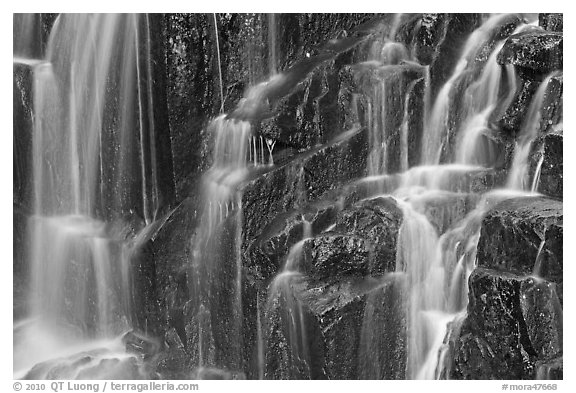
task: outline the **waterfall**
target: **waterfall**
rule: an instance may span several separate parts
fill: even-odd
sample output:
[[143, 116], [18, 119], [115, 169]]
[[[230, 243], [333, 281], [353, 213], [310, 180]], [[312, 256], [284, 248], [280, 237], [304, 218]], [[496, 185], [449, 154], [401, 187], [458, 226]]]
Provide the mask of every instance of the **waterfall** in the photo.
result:
[[[192, 250], [190, 289], [194, 312], [198, 321], [211, 321], [208, 326], [224, 325], [230, 340], [219, 344], [230, 346], [224, 350], [232, 354], [231, 362], [225, 366], [240, 370], [241, 332], [242, 317], [241, 286], [242, 268], [241, 263], [242, 213], [241, 193], [236, 189], [248, 174], [248, 153], [250, 149], [251, 126], [249, 122], [226, 119], [226, 115], [219, 115], [208, 127], [213, 137], [214, 142], [212, 166], [203, 177], [203, 209], [200, 219], [199, 230], [192, 240]], [[199, 339], [197, 343], [197, 351], [200, 357], [197, 366], [216, 367], [216, 364], [205, 364], [216, 356], [209, 341]], [[226, 312], [233, 317], [224, 322], [213, 318]], [[222, 280], [222, 275], [233, 276], [232, 281]], [[219, 295], [223, 290], [232, 295]], [[198, 326], [200, 333], [204, 330], [204, 326]]]
[[[535, 29], [513, 14], [455, 16], [451, 14], [338, 15], [214, 14], [195, 15], [61, 14], [54, 20], [39, 14], [14, 15], [15, 152], [19, 153], [15, 192], [15, 243], [25, 256], [15, 255], [14, 350], [14, 377], [32, 379], [247, 378], [270, 379], [445, 379], [458, 374], [470, 330], [478, 328], [478, 304], [474, 299], [477, 273], [493, 268], [503, 281], [509, 276], [489, 263], [484, 233], [494, 231], [492, 215], [534, 203], [535, 236], [525, 238], [535, 259], [525, 275], [554, 295], [562, 227], [561, 203], [536, 193], [563, 186], [551, 169], [562, 168], [547, 156], [561, 150], [561, 134], [542, 142], [541, 152], [533, 150], [543, 133], [543, 118], [550, 114], [556, 119], [561, 105], [547, 96], [561, 87], [560, 70], [545, 76], [506, 57], [527, 37], [509, 37], [512, 33], [547, 34], [553, 44], [561, 45], [560, 33]], [[542, 377], [558, 373], [540, 351], [538, 325], [546, 316], [523, 315], [549, 301], [527, 303], [515, 292], [505, 294], [525, 321], [516, 350], [530, 342], [522, 372]], [[269, 72], [267, 81], [256, 78], [252, 53], [258, 53]], [[484, 22], [466, 37], [459, 36], [474, 24]], [[524, 291], [524, 282], [513, 281], [514, 291]], [[494, 284], [489, 290], [508, 291], [507, 285]], [[554, 318], [561, 314], [561, 304], [555, 304]], [[508, 149], [515, 143], [510, 169]], [[517, 136], [508, 132], [521, 121]]]
[[[135, 15], [76, 15], [62, 14], [56, 20], [49, 38], [44, 59], [28, 63], [32, 68], [33, 79], [32, 192], [33, 213], [29, 221], [28, 252], [31, 285], [29, 298], [31, 323], [15, 342], [15, 371], [25, 373], [30, 366], [46, 359], [46, 349], [56, 345], [60, 348], [52, 353], [53, 358], [74, 348], [108, 347], [119, 335], [131, 328], [132, 311], [130, 299], [130, 245], [123, 236], [124, 230], [112, 230], [109, 221], [133, 216], [134, 225], [152, 223], [159, 208], [160, 200], [156, 175], [155, 141], [151, 85], [150, 46], [146, 21]], [[31, 337], [40, 329], [45, 343], [35, 343]]]

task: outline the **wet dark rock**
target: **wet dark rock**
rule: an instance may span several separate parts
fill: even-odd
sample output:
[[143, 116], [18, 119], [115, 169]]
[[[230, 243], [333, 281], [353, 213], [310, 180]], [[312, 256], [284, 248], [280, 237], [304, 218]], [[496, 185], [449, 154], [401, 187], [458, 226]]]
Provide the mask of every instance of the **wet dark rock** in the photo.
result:
[[481, 18], [480, 14], [468, 13], [470, 14], [424, 14], [421, 31], [418, 34], [419, 39], [416, 48], [416, 55], [422, 64], [430, 64], [431, 88], [431, 99], [435, 99], [434, 98], [441, 87], [449, 78], [459, 58], [463, 46], [467, 36], [481, 24]]
[[556, 356], [562, 353], [563, 347], [563, 310], [557, 295], [555, 284], [547, 282], [543, 280], [530, 279], [522, 282], [520, 290], [520, 305], [523, 317], [526, 324], [527, 332], [531, 345], [536, 352], [539, 358], [548, 359]]
[[[376, 380], [387, 379], [406, 379], [407, 316], [405, 276], [395, 276], [388, 278], [384, 278], [384, 282], [366, 294], [366, 303], [364, 307], [358, 352], [358, 378]], [[348, 352], [343, 344], [340, 348], [340, 357], [347, 356]], [[351, 333], [343, 332], [343, 335], [351, 336]], [[355, 348], [353, 345], [347, 348]]]
[[171, 348], [160, 353], [154, 360], [154, 370], [152, 376], [157, 378], [150, 378], [153, 379], [172, 379], [176, 380], [185, 379], [190, 379], [190, 359], [188, 353], [182, 348]]
[[208, 155], [206, 141], [206, 132], [202, 130], [207, 125], [208, 119], [218, 113], [217, 84], [214, 45], [211, 35], [213, 28], [210, 24], [208, 14], [166, 14], [167, 64], [167, 102], [169, 113], [169, 120], [173, 151], [174, 168], [177, 196], [180, 201], [195, 190], [201, 173], [209, 165], [206, 159]]
[[538, 18], [539, 22], [539, 26], [546, 30], [556, 32], [563, 32], [563, 13], [540, 13]]
[[[280, 98], [270, 111], [274, 114], [272, 118], [264, 120], [256, 130], [257, 133], [273, 140], [279, 141], [282, 145], [300, 149], [306, 149], [326, 142], [331, 138], [349, 127], [350, 95], [351, 88], [346, 85], [347, 80], [343, 73], [343, 66], [352, 62], [352, 52], [340, 54], [334, 59], [324, 55], [319, 55], [318, 65], [312, 64], [307, 68], [316, 67], [308, 76], [304, 75], [294, 88], [290, 89], [290, 94]], [[282, 78], [299, 79], [291, 74], [305, 71], [288, 69]], [[302, 61], [313, 61], [313, 57]]]
[[334, 232], [328, 232], [304, 241], [303, 248], [303, 255], [301, 265], [301, 271], [314, 280], [328, 282], [332, 282], [343, 276], [350, 277], [365, 277], [369, 272], [374, 256], [374, 246], [368, 241], [361, 237], [352, 235], [345, 235]]
[[545, 132], [552, 130], [555, 126], [563, 121], [563, 73], [558, 73], [551, 77], [548, 83], [545, 93], [541, 109], [540, 131]]
[[336, 201], [327, 201], [310, 205], [300, 210], [280, 214], [269, 224], [263, 230], [261, 235], [248, 247], [249, 257], [245, 259], [245, 267], [250, 275], [249, 279], [266, 283], [282, 268], [291, 247], [304, 238], [306, 227], [308, 225], [312, 235], [322, 232], [335, 222], [339, 207]]
[[505, 110], [501, 117], [496, 120], [499, 127], [508, 133], [514, 135], [521, 131], [523, 120], [526, 116], [531, 101], [538, 87], [539, 83], [534, 81], [517, 78], [520, 85], [517, 89], [510, 105]]
[[278, 284], [285, 286], [279, 290], [270, 292], [266, 300], [263, 325], [264, 379], [325, 379], [325, 372], [322, 367], [323, 361], [322, 343], [319, 323], [306, 305], [300, 298], [307, 285], [299, 275], [287, 282]]
[[[359, 32], [352, 34], [353, 28], [373, 18], [371, 14], [278, 14], [274, 16], [276, 27], [276, 57], [271, 57], [272, 49], [268, 47], [269, 24], [271, 19], [264, 14], [167, 14], [165, 18], [167, 54], [166, 58], [168, 87], [167, 99], [174, 157], [175, 180], [178, 200], [195, 195], [202, 173], [210, 165], [209, 138], [206, 127], [210, 119], [218, 115], [222, 106], [224, 112], [231, 113], [249, 87], [267, 79], [272, 74], [272, 70], [284, 71], [297, 62], [315, 54], [313, 48], [321, 48], [322, 43], [339, 37], [358, 36], [366, 33]], [[332, 88], [340, 83], [337, 72], [339, 64], [329, 78], [330, 94], [317, 98], [322, 101], [320, 114], [329, 121], [336, 121], [331, 116], [338, 89]], [[344, 49], [329, 42], [323, 52], [327, 59]], [[220, 71], [222, 76], [223, 104], [220, 95]], [[320, 77], [315, 83], [324, 86], [327, 80]], [[215, 38], [215, 18], [218, 31], [218, 49]], [[220, 68], [217, 59], [217, 50], [220, 55]]]
[[562, 293], [563, 249], [562, 245], [563, 223], [563, 211], [562, 202], [544, 197], [517, 197], [500, 202], [489, 211], [483, 220], [477, 255], [478, 266], [491, 268], [523, 275], [534, 273], [558, 285], [558, 295], [562, 300]]
[[535, 140], [532, 146], [532, 151], [530, 157], [530, 169], [531, 177], [533, 180], [539, 168], [540, 171], [536, 186], [536, 191], [545, 195], [555, 198], [563, 199], [563, 134], [553, 132], [544, 135]]
[[148, 358], [154, 355], [159, 351], [160, 347], [160, 343], [154, 339], [150, 337], [135, 331], [129, 331], [122, 336], [122, 341], [128, 353], [132, 353], [143, 357], [144, 358]]
[[451, 378], [456, 379], [532, 379], [534, 370], [534, 361], [537, 355], [529, 339], [520, 306], [521, 286], [523, 282], [530, 279], [482, 268], [476, 268], [469, 279], [469, 295], [468, 314], [461, 328], [460, 335], [455, 348], [454, 363]]
[[13, 173], [14, 184], [13, 185], [13, 192], [14, 202], [27, 207], [32, 207], [31, 193], [32, 149], [33, 119], [32, 105], [33, 95], [32, 87], [33, 81], [32, 68], [27, 65], [14, 63], [13, 68]]
[[412, 89], [409, 93], [408, 102], [407, 100], [408, 110], [408, 168], [419, 165], [421, 159], [420, 154], [422, 150], [422, 141], [424, 129], [424, 112], [426, 108], [424, 108], [426, 85], [425, 78], [421, 78], [414, 82]]
[[[303, 379], [311, 378], [322, 379], [400, 379], [404, 378], [406, 334], [404, 283], [401, 276], [385, 277], [380, 280], [369, 278], [347, 276], [335, 282], [313, 281], [301, 277], [291, 282], [291, 292], [283, 292], [269, 300], [266, 329], [266, 378]], [[294, 357], [288, 325], [291, 320], [285, 308], [287, 299], [297, 304], [300, 311], [293, 310], [297, 329], [305, 329], [306, 341], [300, 349], [300, 357]]]
[[167, 348], [174, 349], [184, 349], [184, 345], [181, 338], [178, 334], [175, 328], [171, 328], [166, 332], [165, 337], [165, 344]]
[[349, 181], [364, 176], [366, 170], [367, 140], [366, 130], [351, 130], [339, 136], [330, 143], [302, 154], [284, 166], [275, 169], [249, 182], [243, 188], [242, 201], [243, 215], [243, 244], [247, 244], [261, 232], [274, 218], [280, 212], [290, 211], [304, 206], [310, 202], [318, 201], [330, 192], [337, 189]]
[[132, 258], [132, 266], [135, 286], [134, 292], [139, 295], [134, 298], [135, 324], [141, 330], [161, 336], [171, 328], [175, 328], [180, 337], [185, 337], [184, 324], [184, 308], [189, 296], [188, 291], [187, 268], [191, 258], [190, 245], [195, 230], [197, 214], [195, 207], [195, 201], [191, 198], [187, 198], [177, 207], [149, 227], [136, 244]]
[[503, 65], [508, 64], [513, 64], [525, 74], [537, 78], [556, 70], [561, 70], [563, 66], [563, 38], [562, 33], [548, 32], [541, 30], [535, 30], [533, 29], [526, 32], [516, 34], [508, 38], [504, 46], [498, 56], [498, 63]]
[[27, 262], [28, 258], [28, 248], [26, 240], [29, 232], [29, 228], [28, 224], [29, 216], [19, 205], [13, 205], [13, 317], [15, 321], [25, 316], [28, 308], [28, 303], [27, 299], [29, 291], [29, 266]]
[[185, 331], [187, 340], [186, 345], [191, 363], [195, 366], [216, 367], [216, 343], [214, 337], [214, 331], [211, 318], [212, 318], [210, 311], [201, 305], [196, 313], [195, 310], [186, 310], [187, 321], [185, 327]]
[[563, 380], [563, 357], [562, 356], [549, 360], [544, 360], [536, 362], [536, 375], [535, 379], [540, 380]]
[[350, 235], [360, 236], [371, 243], [373, 253], [370, 258], [369, 274], [373, 276], [383, 275], [384, 273], [395, 271], [396, 265], [396, 245], [398, 233], [402, 220], [403, 215], [401, 210], [392, 198], [383, 198], [381, 197], [359, 202], [339, 212], [335, 224], [333, 231]]
[[[520, 85], [510, 105], [499, 118], [494, 120], [500, 128], [513, 136], [518, 134], [522, 129], [524, 122], [528, 115], [528, 110], [537, 90], [540, 85], [540, 81], [526, 80], [519, 77], [517, 81]], [[541, 115], [539, 127], [539, 133], [549, 132], [555, 129], [559, 123], [562, 123], [563, 117], [563, 74], [560, 72], [552, 76], [547, 84], [543, 99], [542, 106], [538, 109]]]
[[462, 379], [542, 379], [542, 363], [546, 363], [546, 359], [552, 359], [562, 354], [562, 309], [555, 291], [555, 284], [528, 276], [519, 276], [505, 272], [482, 268], [476, 268], [469, 279], [469, 301], [467, 313], [454, 347], [455, 355], [451, 370], [451, 378]]

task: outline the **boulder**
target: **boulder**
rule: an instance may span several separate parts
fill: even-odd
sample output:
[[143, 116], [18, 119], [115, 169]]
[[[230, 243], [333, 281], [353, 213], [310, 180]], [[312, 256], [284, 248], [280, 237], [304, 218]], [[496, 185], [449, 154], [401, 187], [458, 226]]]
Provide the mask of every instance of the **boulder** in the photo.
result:
[[361, 237], [354, 235], [345, 235], [335, 232], [327, 232], [315, 237], [304, 241], [303, 248], [303, 255], [300, 270], [306, 274], [309, 278], [316, 281], [331, 282], [337, 281], [341, 276], [352, 277], [364, 277], [369, 274], [370, 268], [373, 264], [374, 252], [374, 246], [368, 241]]
[[562, 33], [551, 32], [535, 29], [531, 29], [524, 32], [513, 35], [507, 39], [501, 51], [498, 56], [498, 63], [502, 65], [511, 64], [515, 66], [525, 75], [538, 78], [557, 70], [561, 70], [563, 66], [563, 37]]
[[335, 222], [334, 231], [345, 234], [362, 237], [370, 242], [372, 251], [368, 273], [373, 276], [378, 276], [396, 270], [396, 243], [403, 215], [401, 210], [394, 199], [378, 197], [361, 201], [339, 212]]
[[544, 197], [537, 196], [533, 197], [516, 197], [505, 200], [497, 204], [487, 212], [483, 220], [478, 248], [477, 259], [478, 266], [524, 275], [537, 275], [558, 285], [558, 295], [562, 300], [563, 249], [562, 245], [563, 223], [563, 211], [562, 202]]
[[481, 268], [477, 268], [472, 273], [469, 280], [469, 301], [466, 318], [461, 328], [460, 335], [456, 343], [451, 378], [456, 379], [531, 379], [533, 375], [533, 364], [536, 354], [529, 339], [520, 304], [521, 292], [521, 286], [525, 278], [507, 273]]
[[477, 268], [472, 273], [469, 280], [469, 302], [466, 315], [456, 339], [450, 343], [450, 350], [454, 355], [454, 360], [448, 369], [452, 379], [462, 379], [544, 379], [540, 376], [544, 369], [541, 364], [562, 354], [562, 308], [555, 291], [556, 285], [545, 280], [482, 268]]

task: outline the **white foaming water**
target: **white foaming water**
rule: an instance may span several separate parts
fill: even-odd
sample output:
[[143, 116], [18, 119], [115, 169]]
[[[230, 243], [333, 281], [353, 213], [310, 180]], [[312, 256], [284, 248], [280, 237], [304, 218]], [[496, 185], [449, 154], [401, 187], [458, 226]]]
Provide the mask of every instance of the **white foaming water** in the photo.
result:
[[528, 190], [532, 184], [529, 180], [529, 163], [528, 159], [531, 151], [532, 143], [537, 137], [539, 133], [541, 125], [541, 112], [548, 84], [552, 78], [559, 74], [555, 72], [543, 79], [531, 102], [516, 142], [513, 161], [511, 166], [507, 183], [507, 187], [511, 189], [522, 190]]

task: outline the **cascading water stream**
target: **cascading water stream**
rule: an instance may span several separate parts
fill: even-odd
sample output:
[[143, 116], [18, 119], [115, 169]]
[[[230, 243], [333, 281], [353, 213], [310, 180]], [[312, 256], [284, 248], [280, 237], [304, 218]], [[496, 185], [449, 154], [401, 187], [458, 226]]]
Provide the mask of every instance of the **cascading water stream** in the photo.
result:
[[[283, 98], [311, 95], [320, 74], [322, 94], [313, 104], [322, 109], [332, 82], [317, 57], [330, 60], [338, 42], [319, 54], [304, 76], [277, 72], [276, 16], [267, 15], [269, 80], [251, 87], [232, 114], [224, 115], [223, 59], [229, 59], [224, 32], [220, 37], [217, 14], [213, 14], [220, 92], [220, 115], [207, 124], [213, 161], [201, 180], [198, 212], [190, 213], [196, 226], [194, 235], [186, 235], [185, 266], [179, 267], [184, 289], [158, 296], [177, 297], [176, 323], [168, 321], [171, 332], [163, 331], [169, 357], [181, 350], [186, 355], [186, 371], [199, 378], [217, 369], [265, 378], [312, 378], [339, 374], [341, 365], [328, 364], [334, 353], [317, 348], [317, 338], [356, 344], [353, 361], [343, 360], [342, 371], [363, 379], [430, 379], [447, 377], [449, 342], [466, 316], [469, 277], [475, 268], [483, 216], [498, 202], [536, 190], [545, 157], [541, 156], [531, 183], [527, 178], [530, 149], [540, 130], [540, 112], [552, 73], [543, 81], [533, 98], [519, 136], [506, 190], [491, 191], [500, 164], [491, 148], [495, 119], [515, 99], [517, 76], [513, 66], [500, 66], [496, 59], [504, 45], [501, 28], [508, 15], [492, 16], [468, 38], [453, 72], [439, 91], [429, 114], [430, 68], [419, 64], [409, 34], [414, 19], [402, 14], [376, 20], [380, 25], [351, 33], [366, 34], [354, 55], [366, 55], [367, 61], [349, 66], [354, 75], [353, 120], [364, 124], [328, 143], [310, 147], [291, 145], [281, 129], [281, 160], [274, 166], [275, 141], [252, 131], [263, 118], [276, 127], [272, 111], [285, 111]], [[32, 149], [33, 211], [29, 227], [31, 285], [29, 318], [14, 324], [16, 376], [51, 378], [53, 369], [66, 369], [60, 377], [75, 378], [133, 377], [106, 365], [111, 358], [133, 365], [134, 355], [126, 351], [125, 332], [141, 328], [136, 314], [131, 261], [138, 247], [161, 231], [168, 220], [154, 224], [162, 210], [160, 159], [156, 154], [155, 99], [150, 22], [147, 15], [61, 15], [53, 27], [45, 58], [36, 59], [20, 47], [14, 54], [14, 66], [33, 69], [34, 113]], [[303, 261], [325, 257], [307, 253], [320, 233], [361, 243], [368, 257], [343, 261], [335, 259], [304, 266]], [[260, 182], [303, 195], [272, 207], [286, 212], [264, 212], [263, 226], [248, 234], [241, 231], [260, 214], [248, 198]], [[263, 239], [286, 223], [294, 207], [304, 230], [300, 242], [289, 231], [269, 267], [242, 265], [277, 240]], [[369, 176], [349, 185], [350, 178], [329, 179], [332, 173], [314, 173], [314, 165], [330, 165], [333, 155], [344, 163], [360, 144], [367, 163], [350, 177]], [[386, 266], [378, 266], [370, 239], [356, 232], [367, 229], [384, 243], [393, 238]], [[543, 239], [536, 258], [533, 274], [537, 278], [547, 256]], [[414, 167], [413, 147], [419, 145], [421, 165]], [[317, 268], [326, 270], [330, 280], [314, 275]], [[170, 308], [174, 298], [162, 298], [161, 307]], [[312, 224], [306, 218], [311, 210], [317, 213]], [[22, 26], [37, 23], [24, 16]], [[343, 83], [339, 94], [349, 93]], [[443, 154], [448, 146], [455, 154]], [[177, 339], [168, 342], [175, 330]]]
[[539, 134], [541, 125], [541, 111], [548, 85], [551, 79], [558, 74], [554, 72], [543, 80], [539, 86], [531, 102], [517, 140], [514, 151], [514, 155], [507, 183], [507, 187], [511, 189], [522, 190], [529, 190], [532, 183], [528, 178], [529, 174], [529, 164], [528, 159], [533, 142]]
[[[476, 263], [476, 250], [483, 216], [493, 204], [510, 197], [521, 195], [514, 191], [496, 191], [485, 194], [465, 216], [450, 207], [450, 200], [467, 197], [466, 175], [481, 171], [493, 164], [494, 156], [480, 138], [487, 130], [490, 117], [496, 109], [511, 104], [516, 88], [516, 76], [512, 66], [505, 67], [507, 91], [502, 92], [503, 68], [495, 61], [505, 41], [495, 43], [486, 63], [475, 80], [470, 81], [465, 91], [461, 128], [457, 134], [458, 140], [455, 164], [438, 165], [448, 129], [448, 117], [453, 109], [451, 103], [454, 88], [464, 74], [471, 71], [477, 51], [489, 43], [495, 31], [506, 19], [507, 15], [498, 15], [489, 19], [469, 37], [452, 75], [438, 93], [422, 143], [422, 162], [429, 165], [408, 169], [402, 153], [400, 159], [402, 173], [395, 179], [387, 175], [381, 178], [386, 190], [396, 198], [403, 212], [403, 222], [398, 234], [396, 263], [397, 271], [405, 274], [407, 282], [407, 322], [406, 377], [412, 379], [432, 379], [446, 376], [443, 369], [446, 350], [445, 338], [451, 334], [450, 327], [457, 325], [456, 320], [464, 318], [467, 300], [467, 281]], [[381, 111], [385, 111], [386, 92], [380, 102], [372, 103], [368, 111], [372, 116], [368, 123], [370, 129], [385, 122], [379, 121]], [[369, 166], [369, 173], [374, 181], [386, 172], [384, 168]], [[385, 133], [385, 126], [370, 132], [377, 143]], [[435, 202], [446, 199], [447, 206], [439, 210], [433, 207]], [[405, 137], [401, 134], [401, 148], [406, 144]], [[523, 24], [515, 32], [525, 29]]]
[[[449, 117], [452, 106], [452, 93], [459, 80], [470, 67], [475, 67], [475, 58], [478, 51], [491, 40], [495, 29], [499, 29], [509, 16], [508, 14], [493, 15], [473, 32], [467, 40], [457, 63], [451, 76], [438, 93], [429, 114], [422, 145], [422, 164], [434, 165], [439, 163], [449, 128]], [[493, 90], [497, 88], [500, 76], [495, 57], [499, 51], [495, 51], [489, 60], [490, 68], [484, 69], [485, 77], [493, 88], [489, 90], [483, 98], [486, 102], [477, 102], [484, 107], [482, 118], [487, 117], [494, 108], [489, 108], [494, 98]], [[474, 119], [473, 134], [477, 134], [480, 127], [481, 119]], [[480, 91], [484, 92], [484, 86], [480, 90], [476, 89], [476, 95]]]
[[[113, 357], [125, 357], [118, 337], [131, 328], [130, 249], [134, 243], [126, 241], [124, 228], [112, 229], [107, 221], [130, 215], [148, 224], [154, 219], [159, 203], [155, 171], [153, 118], [145, 119], [145, 112], [152, 113], [150, 70], [141, 70], [141, 65], [149, 66], [150, 47], [148, 33], [141, 33], [141, 15], [68, 15], [62, 14], [54, 23], [47, 46], [45, 60], [30, 62], [33, 76], [34, 115], [32, 143], [33, 214], [30, 220], [28, 241], [30, 272], [29, 322], [15, 333], [15, 373], [22, 376], [33, 366], [43, 361], [95, 348], [108, 348]], [[84, 370], [85, 376], [102, 377]], [[36, 340], [40, 331], [42, 342]], [[138, 52], [141, 45], [145, 53]]]
[[305, 378], [310, 378], [310, 354], [306, 331], [306, 324], [303, 306], [295, 296], [293, 288], [303, 277], [299, 270], [300, 261], [302, 257], [304, 241], [312, 236], [312, 228], [310, 223], [304, 220], [303, 239], [291, 247], [282, 270], [273, 280], [268, 291], [268, 297], [265, 314], [269, 321], [273, 319], [273, 313], [278, 312], [282, 315], [278, 318], [281, 322], [278, 329], [286, 334], [287, 345], [289, 346], [291, 359], [288, 364], [289, 370], [289, 375], [300, 379]]

